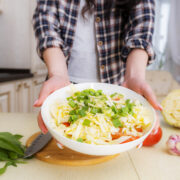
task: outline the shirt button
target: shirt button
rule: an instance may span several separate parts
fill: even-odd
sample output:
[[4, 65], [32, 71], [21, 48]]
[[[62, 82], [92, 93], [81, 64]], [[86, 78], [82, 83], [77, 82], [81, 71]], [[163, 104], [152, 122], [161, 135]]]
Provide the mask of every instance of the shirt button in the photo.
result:
[[101, 18], [100, 17], [96, 17], [96, 20], [95, 20], [98, 24], [101, 20]]
[[103, 42], [102, 41], [98, 41], [98, 46], [102, 46], [103, 44]]
[[105, 66], [103, 65], [101, 65], [101, 69], [104, 70], [105, 68]]

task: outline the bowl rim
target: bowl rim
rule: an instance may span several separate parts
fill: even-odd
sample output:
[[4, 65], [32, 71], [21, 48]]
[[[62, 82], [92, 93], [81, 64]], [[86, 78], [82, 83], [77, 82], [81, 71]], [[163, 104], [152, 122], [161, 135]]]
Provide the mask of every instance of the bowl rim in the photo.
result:
[[73, 85], [72, 84], [71, 84], [55, 91], [47, 97], [42, 106], [41, 107], [41, 114], [44, 122], [47, 128], [50, 132], [52, 134], [51, 132], [55, 133], [55, 134], [68, 142], [72, 144], [77, 144], [78, 146], [82, 145], [81, 146], [92, 148], [96, 147], [97, 148], [123, 147], [127, 146], [127, 144], [131, 145], [132, 144], [140, 142], [146, 138], [152, 131], [155, 126], [157, 120], [156, 115], [156, 113], [153, 107], [152, 106], [144, 97], [132, 90], [118, 85], [103, 83], [93, 82], [89, 82], [87, 83], [83, 83], [73, 84], [74, 85], [72, 86], [94, 85], [98, 85], [98, 84], [110, 86], [117, 87], [125, 90], [135, 94], [137, 100], [137, 97], [139, 97], [138, 100], [141, 99], [150, 107], [147, 108], [150, 108], [153, 115], [152, 114], [153, 119], [151, 125], [151, 126], [147, 132], [144, 135], [137, 139], [126, 143], [120, 144], [109, 144], [101, 145], [82, 143], [68, 138], [64, 136], [59, 133], [54, 129], [52, 127], [49, 122], [49, 121], [45, 115], [46, 114], [45, 112], [49, 102], [51, 98], [57, 94], [61, 91], [66, 89], [68, 88]]

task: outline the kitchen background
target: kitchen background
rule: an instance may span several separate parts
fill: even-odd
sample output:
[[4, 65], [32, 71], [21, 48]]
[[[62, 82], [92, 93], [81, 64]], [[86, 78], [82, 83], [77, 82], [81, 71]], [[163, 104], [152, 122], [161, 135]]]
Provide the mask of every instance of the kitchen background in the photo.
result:
[[[45, 66], [38, 57], [36, 53], [36, 43], [32, 27], [32, 16], [36, 4], [36, 0], [0, 0], [0, 112], [37, 112], [38, 109], [33, 108], [33, 103], [37, 98], [42, 84], [45, 78], [47, 71]], [[154, 41], [154, 46], [156, 53], [156, 60], [152, 65], [148, 67], [148, 70], [164, 70], [168, 71], [172, 74], [173, 78], [180, 82], [180, 20], [180, 13], [177, 8], [180, 7], [180, 0], [156, 0], [156, 19]]]

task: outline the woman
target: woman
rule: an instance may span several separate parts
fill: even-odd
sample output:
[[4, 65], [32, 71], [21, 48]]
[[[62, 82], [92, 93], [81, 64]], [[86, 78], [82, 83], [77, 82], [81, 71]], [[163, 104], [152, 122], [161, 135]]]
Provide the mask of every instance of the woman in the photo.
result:
[[[90, 0], [38, 0], [37, 7], [33, 18], [34, 22], [34, 28], [36, 36], [38, 40], [38, 51], [39, 55], [47, 65], [49, 78], [43, 85], [38, 99], [34, 104], [35, 108], [41, 106], [46, 97], [55, 90], [66, 86], [72, 82], [78, 83], [91, 81], [109, 83], [122, 85], [133, 90], [142, 95], [150, 102], [155, 109], [161, 110], [161, 106], [157, 102], [155, 96], [150, 87], [145, 80], [145, 73], [146, 65], [150, 63], [154, 60], [154, 54], [152, 48], [152, 37], [154, 29], [154, 19], [155, 13], [154, 0]], [[40, 114], [38, 120], [42, 132], [46, 133], [47, 131]]]

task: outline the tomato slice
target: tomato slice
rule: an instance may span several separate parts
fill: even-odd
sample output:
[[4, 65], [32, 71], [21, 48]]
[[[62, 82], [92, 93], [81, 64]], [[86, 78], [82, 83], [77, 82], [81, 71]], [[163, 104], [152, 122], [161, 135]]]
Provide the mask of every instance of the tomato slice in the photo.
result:
[[162, 130], [160, 126], [157, 128], [153, 129], [149, 136], [144, 140], [143, 145], [144, 146], [152, 146], [158, 143], [160, 140], [162, 136]]
[[135, 127], [136, 131], [140, 132], [144, 132], [143, 131], [142, 127], [139, 127], [135, 126], [134, 129]]
[[118, 132], [111, 134], [112, 140], [118, 139], [119, 138], [123, 135], [122, 130], [122, 128], [120, 128]]
[[122, 144], [133, 141], [139, 138], [139, 136], [132, 136], [132, 137], [121, 143], [119, 144]]
[[120, 99], [120, 97], [117, 97], [112, 99], [115, 101], [119, 101]]
[[67, 127], [71, 126], [70, 125], [70, 123], [68, 122], [64, 122], [61, 124], [63, 124]]

